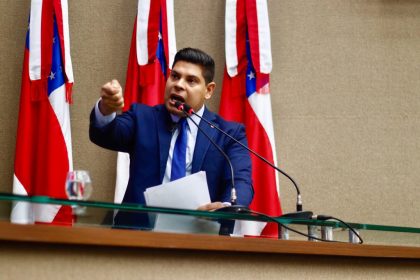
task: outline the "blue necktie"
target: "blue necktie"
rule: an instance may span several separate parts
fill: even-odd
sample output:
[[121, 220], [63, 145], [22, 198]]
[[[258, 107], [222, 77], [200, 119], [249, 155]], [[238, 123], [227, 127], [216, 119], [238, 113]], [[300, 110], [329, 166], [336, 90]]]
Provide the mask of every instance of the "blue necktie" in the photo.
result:
[[186, 156], [187, 140], [187, 136], [188, 124], [185, 118], [184, 118], [179, 121], [178, 126], [179, 133], [177, 137], [173, 153], [172, 162], [171, 177], [171, 181], [184, 177], [185, 177], [186, 173]]

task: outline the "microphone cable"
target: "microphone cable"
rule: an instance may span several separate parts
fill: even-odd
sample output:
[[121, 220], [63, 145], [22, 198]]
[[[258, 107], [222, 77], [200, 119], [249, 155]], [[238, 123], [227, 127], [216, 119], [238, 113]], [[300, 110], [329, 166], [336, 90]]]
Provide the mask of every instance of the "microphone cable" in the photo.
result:
[[359, 240], [359, 244], [363, 244], [364, 241], [363, 240], [359, 233], [349, 224], [346, 222], [336, 217], [325, 215], [314, 215], [313, 219], [320, 220], [320, 221], [335, 220], [342, 224], [348, 229], [353, 232], [354, 236], [355, 234]]
[[[347, 242], [333, 240], [329, 240], [313, 236], [310, 235], [294, 229], [287, 226], [277, 220], [271, 216], [267, 215], [266, 214], [249, 209], [242, 209], [240, 213], [243, 213], [252, 214], [256, 216], [264, 217], [270, 221], [275, 223], [283, 227], [288, 230], [308, 238], [324, 242], [326, 242], [349, 243]], [[354, 233], [358, 238], [359, 240], [359, 244], [363, 244], [364, 242], [362, 238], [358, 232], [351, 226], [347, 223], [340, 219], [332, 216], [320, 215], [315, 215], [312, 219], [324, 221], [331, 220], [335, 220], [342, 224], [348, 229]]]

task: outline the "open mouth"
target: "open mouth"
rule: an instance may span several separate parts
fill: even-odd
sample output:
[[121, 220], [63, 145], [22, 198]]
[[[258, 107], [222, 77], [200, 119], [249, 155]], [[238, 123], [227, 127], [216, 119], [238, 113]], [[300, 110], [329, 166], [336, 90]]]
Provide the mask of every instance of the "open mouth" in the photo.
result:
[[176, 101], [178, 101], [182, 103], [185, 103], [185, 99], [181, 96], [176, 94], [171, 94], [169, 98], [170, 100], [171, 105], [173, 105], [174, 106]]

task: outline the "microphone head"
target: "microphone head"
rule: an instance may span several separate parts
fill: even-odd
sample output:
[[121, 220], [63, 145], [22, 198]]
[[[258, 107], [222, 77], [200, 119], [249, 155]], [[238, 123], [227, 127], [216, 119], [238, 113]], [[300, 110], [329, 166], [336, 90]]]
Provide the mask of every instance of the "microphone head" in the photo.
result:
[[175, 101], [175, 106], [178, 110], [183, 111], [184, 111], [184, 105], [183, 107], [184, 104], [179, 101]]
[[175, 106], [177, 109], [186, 113], [189, 115], [191, 115], [194, 111], [189, 105], [185, 103], [181, 103], [180, 101], [175, 101]]
[[190, 115], [191, 115], [194, 111], [191, 106], [187, 105], [189, 104], [184, 103], [183, 106], [185, 111]]

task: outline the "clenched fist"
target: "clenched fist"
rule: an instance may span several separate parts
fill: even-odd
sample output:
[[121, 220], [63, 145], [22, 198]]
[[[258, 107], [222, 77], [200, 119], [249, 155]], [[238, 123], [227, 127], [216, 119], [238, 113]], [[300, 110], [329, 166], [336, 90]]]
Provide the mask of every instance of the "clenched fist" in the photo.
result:
[[114, 80], [103, 85], [100, 92], [101, 100], [99, 103], [99, 109], [103, 115], [108, 115], [114, 112], [121, 110], [124, 106], [124, 100], [123, 95], [122, 88], [118, 81], [114, 79]]

